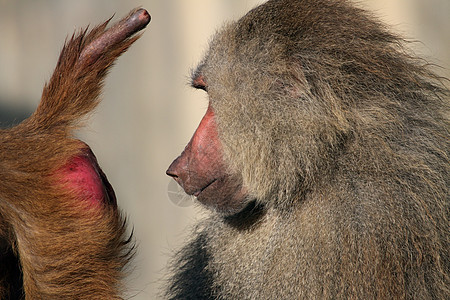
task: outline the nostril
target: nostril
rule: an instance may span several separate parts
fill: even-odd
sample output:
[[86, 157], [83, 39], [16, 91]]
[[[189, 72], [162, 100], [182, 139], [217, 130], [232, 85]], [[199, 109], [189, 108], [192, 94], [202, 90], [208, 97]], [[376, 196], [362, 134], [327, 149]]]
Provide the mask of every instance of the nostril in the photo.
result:
[[169, 169], [166, 171], [166, 175], [167, 175], [174, 178], [174, 179], [178, 178], [178, 175], [173, 172], [173, 171]]
[[177, 161], [179, 160], [175, 160], [169, 167], [166, 172], [167, 175], [175, 179], [177, 179], [179, 176], [178, 168], [177, 167]]

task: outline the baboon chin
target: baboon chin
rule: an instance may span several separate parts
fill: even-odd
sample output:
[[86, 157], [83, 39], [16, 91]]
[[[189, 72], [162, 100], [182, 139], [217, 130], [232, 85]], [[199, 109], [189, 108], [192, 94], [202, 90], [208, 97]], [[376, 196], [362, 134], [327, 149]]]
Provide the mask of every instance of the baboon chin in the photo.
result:
[[134, 253], [132, 238], [127, 232], [125, 221], [118, 208], [114, 191], [88, 145], [74, 137], [74, 131], [81, 126], [81, 120], [97, 106], [104, 78], [115, 60], [131, 46], [140, 36], [135, 34], [147, 26], [151, 16], [143, 9], [135, 9], [126, 17], [107, 29], [109, 20], [90, 30], [82, 30], [69, 38], [62, 50], [54, 72], [49, 82], [45, 85], [39, 106], [33, 115], [15, 127], [0, 130], [0, 299], [122, 299], [123, 288], [121, 281], [125, 275], [124, 269]]
[[449, 91], [422, 60], [412, 55], [403, 39], [392, 33], [369, 13], [343, 0], [271, 0], [252, 10], [238, 21], [225, 24], [213, 38], [206, 54], [192, 75], [192, 86], [205, 91], [209, 98], [209, 107], [191, 141], [166, 172], [210, 210], [209, 216], [197, 225], [190, 241], [174, 257], [165, 297], [172, 299], [449, 299], [450, 280], [448, 220], [449, 204]]

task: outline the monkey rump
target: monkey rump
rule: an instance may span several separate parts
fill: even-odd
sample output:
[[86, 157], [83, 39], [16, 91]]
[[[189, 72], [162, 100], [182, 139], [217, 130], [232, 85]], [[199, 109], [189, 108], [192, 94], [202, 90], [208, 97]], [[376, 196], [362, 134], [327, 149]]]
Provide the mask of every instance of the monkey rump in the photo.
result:
[[101, 205], [103, 204], [116, 205], [116, 197], [113, 189], [106, 176], [100, 167], [95, 156], [90, 148], [86, 144], [85, 146], [80, 154], [71, 158], [66, 164], [56, 171], [54, 175], [60, 182], [63, 188], [68, 189], [77, 196], [81, 201], [87, 201], [90, 205], [95, 206]]
[[15, 127], [0, 130], [0, 221], [0, 299], [83, 299], [95, 297], [99, 299], [121, 299], [123, 270], [133, 255], [134, 246], [130, 235], [127, 231], [125, 221], [118, 208], [113, 190], [89, 146], [74, 137], [74, 131], [80, 127], [82, 119], [97, 106], [104, 78], [116, 59], [130, 47], [139, 37], [137, 33], [149, 23], [151, 17], [145, 9], [136, 9], [120, 21], [107, 29], [108, 21], [89, 30], [83, 30], [69, 38], [62, 50], [52, 77], [44, 87], [40, 104], [30, 117]]

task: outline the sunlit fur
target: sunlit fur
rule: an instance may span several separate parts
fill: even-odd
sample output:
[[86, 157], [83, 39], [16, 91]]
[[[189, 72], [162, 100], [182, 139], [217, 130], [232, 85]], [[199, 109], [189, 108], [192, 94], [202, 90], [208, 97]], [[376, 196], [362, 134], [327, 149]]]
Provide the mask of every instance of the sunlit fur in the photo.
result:
[[449, 91], [429, 69], [426, 63], [406, 49], [404, 40], [391, 33], [369, 13], [343, 0], [271, 0], [251, 11], [239, 21], [227, 24], [214, 36], [207, 53], [195, 73], [204, 76], [210, 101], [216, 115], [219, 133], [230, 172], [240, 178], [249, 192], [247, 209], [235, 215], [227, 216], [213, 213], [197, 226], [191, 242], [179, 253], [172, 266], [174, 271], [166, 294], [171, 299], [337, 299], [449, 299], [449, 293], [449, 144]]
[[87, 146], [73, 137], [74, 130], [80, 126], [80, 120], [98, 104], [103, 80], [112, 64], [138, 37], [127, 38], [103, 50], [99, 59], [89, 62], [79, 60], [80, 55], [88, 44], [103, 34], [108, 21], [90, 31], [84, 30], [72, 36], [63, 48], [53, 75], [44, 88], [41, 101], [36, 111], [31, 117], [15, 127], [0, 132], [0, 299], [94, 299], [120, 299], [122, 288], [120, 281], [124, 275], [124, 268], [132, 255], [134, 246], [121, 213], [115, 205], [91, 206], [80, 194], [66, 188], [61, 182], [58, 172], [70, 159], [81, 154]]

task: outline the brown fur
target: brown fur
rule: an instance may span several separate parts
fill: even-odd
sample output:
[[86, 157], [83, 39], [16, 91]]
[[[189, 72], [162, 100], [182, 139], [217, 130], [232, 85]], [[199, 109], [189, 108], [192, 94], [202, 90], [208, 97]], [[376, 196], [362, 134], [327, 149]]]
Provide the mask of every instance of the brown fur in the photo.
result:
[[[131, 34], [105, 47], [101, 45], [96, 48], [100, 54], [87, 47], [108, 34], [106, 29], [108, 21], [89, 31], [84, 30], [72, 36], [63, 48], [53, 75], [44, 88], [40, 105], [31, 117], [14, 128], [0, 130], [0, 299], [120, 299], [122, 288], [120, 281], [123, 276], [123, 269], [132, 256], [134, 246], [126, 230], [125, 221], [113, 200], [100, 206], [93, 206], [86, 202], [82, 194], [75, 192], [62, 183], [58, 170], [64, 167], [70, 159], [82, 154], [89, 147], [72, 136], [82, 118], [96, 107], [104, 78], [113, 63], [139, 37]], [[105, 186], [113, 196], [112, 189], [106, 181]], [[86, 54], [92, 59], [83, 59]]]
[[408, 52], [402, 39], [391, 33], [368, 13], [343, 0], [271, 0], [251, 11], [239, 21], [228, 24], [216, 34], [204, 59], [194, 73], [194, 78], [205, 80], [210, 103], [215, 112], [218, 130], [229, 172], [239, 179], [248, 192], [245, 209], [233, 216], [212, 212], [209, 218], [197, 225], [193, 238], [179, 253], [172, 266], [174, 272], [165, 296], [174, 299], [449, 299], [449, 146], [449, 91], [421, 60]]

